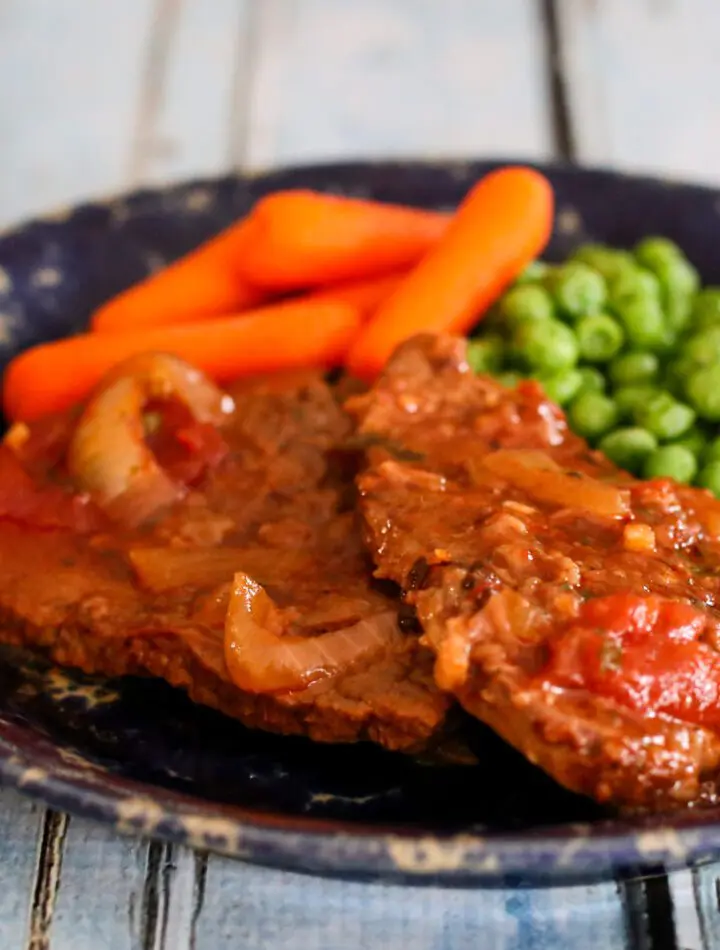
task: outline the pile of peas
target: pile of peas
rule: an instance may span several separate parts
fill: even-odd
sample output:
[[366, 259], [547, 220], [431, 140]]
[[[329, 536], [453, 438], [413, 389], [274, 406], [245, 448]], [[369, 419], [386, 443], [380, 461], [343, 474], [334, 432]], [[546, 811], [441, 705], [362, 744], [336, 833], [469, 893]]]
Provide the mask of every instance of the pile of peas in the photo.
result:
[[665, 238], [648, 237], [630, 251], [599, 245], [583, 245], [562, 265], [533, 262], [494, 306], [469, 345], [469, 360], [474, 370], [494, 376], [511, 387], [524, 377], [539, 380], [549, 398], [565, 408], [570, 427], [623, 468], [643, 478], [666, 477], [707, 488], [720, 497], [720, 286], [701, 289], [698, 273], [677, 245]]

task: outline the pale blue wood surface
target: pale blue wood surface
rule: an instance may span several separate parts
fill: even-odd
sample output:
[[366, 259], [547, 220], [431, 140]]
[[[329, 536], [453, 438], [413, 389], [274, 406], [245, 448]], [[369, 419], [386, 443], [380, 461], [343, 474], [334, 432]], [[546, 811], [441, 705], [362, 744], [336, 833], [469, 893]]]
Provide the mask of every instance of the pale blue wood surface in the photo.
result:
[[[0, 99], [0, 224], [62, 204], [148, 182], [218, 172], [228, 167], [368, 155], [452, 155], [514, 153], [548, 157], [554, 151], [545, 39], [536, 0], [174, 0], [1, 0], [0, 5], [0, 74], [5, 92]], [[415, 890], [321, 880], [252, 867], [119, 835], [73, 818], [52, 841], [59, 860], [44, 878], [36, 864], [44, 810], [5, 790], [0, 793], [0, 950], [330, 950], [411, 947], [418, 950], [624, 948], [622, 913], [614, 886], [526, 892]], [[707, 0], [558, 0], [572, 127], [581, 158], [714, 177], [720, 167], [720, 144], [713, 105], [720, 75], [717, 47], [718, 5]], [[673, 878], [678, 945], [690, 950], [720, 946], [720, 924], [714, 871]], [[49, 885], [49, 932], [31, 932], [44, 918], [31, 908], [39, 881]], [[705, 912], [702, 928], [695, 913], [695, 903]]]
[[718, 88], [720, 81], [720, 4], [713, 0], [559, 0], [564, 62], [578, 156], [580, 160], [720, 183], [720, 118]]

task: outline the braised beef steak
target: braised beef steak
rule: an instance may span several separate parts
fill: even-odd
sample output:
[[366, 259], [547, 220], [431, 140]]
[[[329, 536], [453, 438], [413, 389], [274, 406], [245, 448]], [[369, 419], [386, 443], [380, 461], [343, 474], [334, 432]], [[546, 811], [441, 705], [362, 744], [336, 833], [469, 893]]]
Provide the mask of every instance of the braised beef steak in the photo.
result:
[[463, 340], [425, 336], [401, 347], [374, 388], [347, 403], [366, 445], [366, 468], [359, 478], [360, 505], [377, 576], [397, 582], [424, 630], [424, 642], [436, 653], [436, 682], [456, 695], [464, 706], [570, 789], [622, 806], [661, 810], [692, 803], [716, 801], [720, 746], [720, 579], [720, 505], [706, 492], [664, 480], [641, 482], [621, 472], [569, 431], [563, 416], [531, 381], [511, 390], [469, 371]]
[[[244, 692], [230, 678], [223, 648], [223, 634], [232, 574], [242, 570], [264, 587], [286, 619], [295, 641], [325, 631], [397, 615], [398, 602], [374, 588], [352, 506], [352, 473], [334, 462], [335, 449], [347, 439], [351, 425], [330, 388], [314, 373], [243, 382], [232, 389], [236, 407], [218, 436], [202, 428], [185, 435], [192, 445], [162, 444], [162, 433], [155, 433], [155, 449], [190, 487], [181, 499], [138, 528], [108, 519], [69, 487], [64, 463], [77, 414], [32, 425], [15, 447], [0, 448], [0, 639], [45, 650], [56, 662], [107, 675], [152, 674], [186, 690], [195, 701], [217, 708], [251, 726], [331, 742], [371, 739], [393, 749], [422, 749], [441, 729], [449, 702], [433, 684], [431, 652], [419, 645], [417, 635], [395, 629], [385, 650], [302, 689]], [[212, 464], [196, 465], [198, 445]]]

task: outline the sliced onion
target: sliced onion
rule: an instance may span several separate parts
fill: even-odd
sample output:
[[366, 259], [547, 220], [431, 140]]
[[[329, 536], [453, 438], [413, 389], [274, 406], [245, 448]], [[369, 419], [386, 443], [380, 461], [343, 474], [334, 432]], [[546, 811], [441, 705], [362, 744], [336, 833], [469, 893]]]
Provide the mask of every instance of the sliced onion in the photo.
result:
[[562, 471], [551, 457], [542, 452], [533, 450], [498, 450], [487, 455], [482, 462], [485, 468], [526, 492], [538, 500], [566, 508], [581, 509], [599, 517], [615, 519], [628, 516], [631, 512], [629, 491], [579, 473], [575, 476]]
[[88, 403], [77, 426], [68, 450], [68, 465], [78, 487], [87, 492], [112, 517], [132, 526], [141, 523], [157, 511], [179, 499], [184, 494], [184, 487], [169, 477], [146, 444], [143, 422], [143, 409], [149, 401], [175, 399], [183, 404], [197, 422], [220, 425], [234, 407], [231, 399], [196, 369], [175, 356], [163, 354], [143, 354], [127, 361], [115, 370]]
[[239, 688], [251, 693], [270, 693], [303, 689], [322, 679], [338, 676], [362, 662], [368, 662], [402, 642], [395, 613], [389, 611], [361, 620], [353, 625], [308, 637], [302, 637], [284, 633], [280, 612], [262, 587], [244, 573], [237, 573], [234, 578], [225, 626], [225, 657], [231, 679]]
[[203, 548], [154, 547], [150, 548], [134, 548], [129, 553], [130, 560], [142, 584], [151, 590], [162, 591], [185, 586], [204, 587], [217, 585], [231, 581], [235, 573], [240, 570], [261, 578], [265, 584], [281, 581], [290, 574], [306, 568], [309, 562], [308, 556], [301, 551], [287, 550], [276, 550], [260, 547], [246, 548], [229, 547]]

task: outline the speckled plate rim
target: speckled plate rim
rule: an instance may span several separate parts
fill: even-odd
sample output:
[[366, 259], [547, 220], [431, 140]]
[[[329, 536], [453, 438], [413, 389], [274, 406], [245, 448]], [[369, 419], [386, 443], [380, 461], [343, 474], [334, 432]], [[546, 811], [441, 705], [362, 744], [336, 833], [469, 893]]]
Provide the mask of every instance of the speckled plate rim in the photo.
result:
[[[671, 869], [710, 862], [720, 857], [720, 817], [694, 812], [668, 818], [643, 818], [541, 828], [534, 832], [477, 834], [471, 832], [445, 836], [366, 825], [351, 827], [345, 822], [272, 815], [233, 806], [227, 807], [157, 786], [163, 804], [152, 796], [154, 786], [111, 774], [50, 743], [40, 751], [32, 729], [6, 720], [0, 725], [0, 782], [54, 808], [112, 825], [121, 833], [144, 835], [215, 852], [255, 863], [314, 873], [367, 878], [387, 878], [409, 883], [494, 886], [509, 883], [576, 883], [624, 872], [643, 875], [657, 868]], [[0, 231], [0, 242], [39, 225], [52, 224], [60, 227], [86, 211], [175, 192], [190, 194], [232, 179], [272, 184], [275, 177], [290, 174], [330, 180], [352, 170], [440, 170], [459, 182], [501, 164], [526, 163], [553, 174], [605, 182], [614, 180], [645, 188], [677, 190], [711, 201], [720, 221], [720, 191], [697, 183], [519, 158], [492, 157], [485, 160], [381, 160], [312, 164], [174, 183], [162, 188], [147, 188], [51, 212]], [[572, 208], [558, 208], [567, 219], [558, 226], [570, 233], [577, 228]]]

